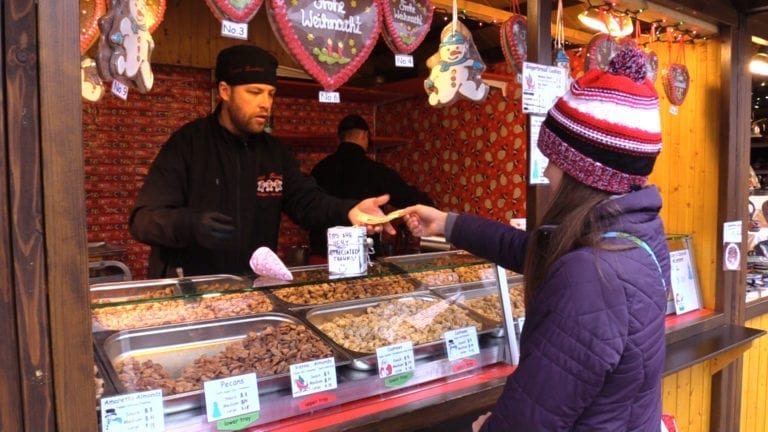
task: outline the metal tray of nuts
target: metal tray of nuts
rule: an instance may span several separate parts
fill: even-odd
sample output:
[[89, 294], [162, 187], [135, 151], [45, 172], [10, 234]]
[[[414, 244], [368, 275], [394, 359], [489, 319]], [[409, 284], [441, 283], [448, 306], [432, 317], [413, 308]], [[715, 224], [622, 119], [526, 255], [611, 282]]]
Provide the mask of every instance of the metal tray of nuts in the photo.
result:
[[468, 327], [474, 325], [479, 335], [495, 330], [496, 324], [469, 310], [455, 304], [449, 299], [443, 299], [429, 292], [420, 292], [372, 299], [353, 301], [312, 308], [305, 311], [304, 319], [322, 334], [346, 351], [352, 359], [350, 367], [361, 370], [370, 370], [376, 367], [376, 348], [411, 340], [413, 344], [415, 358], [420, 359], [444, 353], [445, 348], [441, 339], [445, 331]]
[[188, 281], [196, 294], [237, 291], [249, 288], [251, 284], [250, 280], [239, 276], [223, 275], [194, 276], [183, 278], [171, 278], [129, 281], [96, 284], [90, 285], [91, 304], [113, 304], [163, 298], [169, 298], [182, 296], [188, 293], [182, 292], [182, 285]]
[[388, 274], [380, 275], [330, 280], [296, 286], [272, 289], [271, 293], [283, 306], [293, 309], [361, 299], [394, 295], [413, 292], [425, 287], [421, 283], [413, 279], [407, 274]]
[[298, 318], [284, 313], [266, 313], [242, 318], [224, 319], [191, 324], [162, 326], [149, 329], [116, 332], [97, 345], [97, 350], [119, 394], [154, 389], [163, 389], [165, 412], [176, 412], [199, 407], [202, 399], [202, 382], [210, 380], [256, 372], [259, 390], [262, 394], [290, 388], [289, 365], [333, 356], [338, 367], [350, 363], [350, 358], [301, 322]]
[[262, 291], [245, 291], [241, 292], [202, 294], [184, 298], [175, 297], [111, 304], [92, 305], [92, 325], [94, 331], [113, 330], [125, 330], [172, 324], [241, 316], [272, 311], [275, 307], [273, 300]]

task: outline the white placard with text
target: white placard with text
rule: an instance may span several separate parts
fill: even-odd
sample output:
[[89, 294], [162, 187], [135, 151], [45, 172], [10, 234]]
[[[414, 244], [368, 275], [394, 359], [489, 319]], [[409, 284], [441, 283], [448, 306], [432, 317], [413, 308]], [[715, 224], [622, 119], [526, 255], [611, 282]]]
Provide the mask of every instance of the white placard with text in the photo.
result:
[[102, 398], [100, 402], [102, 431], [107, 432], [160, 432], [165, 430], [162, 393], [160, 389]]
[[402, 343], [381, 347], [376, 349], [377, 362], [379, 369], [379, 377], [383, 378], [415, 370], [415, 362], [414, 358], [413, 345], [411, 341], [407, 341]]
[[256, 373], [242, 375], [204, 382], [204, 389], [207, 420], [211, 422], [259, 411], [260, 407]]
[[444, 339], [448, 356], [448, 360], [451, 361], [480, 354], [476, 327], [472, 326], [444, 332]]
[[337, 379], [335, 365], [335, 359], [332, 357], [322, 359], [296, 364], [290, 365], [290, 371], [292, 394], [294, 398], [337, 388]]

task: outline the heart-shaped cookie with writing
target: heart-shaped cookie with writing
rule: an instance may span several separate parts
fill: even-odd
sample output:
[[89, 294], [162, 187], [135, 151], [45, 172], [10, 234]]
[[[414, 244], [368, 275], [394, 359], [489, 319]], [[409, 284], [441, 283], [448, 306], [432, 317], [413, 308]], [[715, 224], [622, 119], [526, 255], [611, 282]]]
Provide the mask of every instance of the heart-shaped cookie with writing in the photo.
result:
[[615, 38], [605, 33], [598, 33], [591, 38], [588, 44], [584, 68], [585, 73], [593, 69], [598, 68], [604, 71], [607, 67], [611, 59], [619, 50], [619, 45], [615, 39]]
[[674, 63], [669, 65], [666, 69], [662, 71], [662, 82], [665, 93], [671, 104], [678, 106], [682, 104], [687, 94], [690, 84], [690, 78], [688, 70], [685, 65], [678, 63]]
[[317, 80], [326, 91], [332, 91], [342, 86], [359, 68], [369, 56], [378, 38], [381, 27], [381, 22], [378, 3], [374, 0], [333, 0], [327, 1], [305, 0], [268, 0], [268, 18], [275, 33], [285, 49], [300, 66], [310, 75]]
[[503, 53], [506, 60], [518, 73], [522, 73], [523, 63], [527, 58], [527, 17], [523, 15], [514, 14], [502, 24], [500, 31], [500, 41]]
[[224, 20], [240, 23], [248, 23], [256, 14], [265, 0], [205, 0], [209, 8], [214, 15], [220, 22]]
[[383, 13], [383, 25], [382, 34], [388, 47], [396, 54], [410, 54], [421, 44], [429, 31], [433, 16], [433, 6], [429, 0], [377, 0]]
[[80, 55], [84, 54], [91, 47], [99, 33], [98, 23], [98, 19], [103, 16], [106, 10], [106, 5], [105, 0], [79, 0], [80, 20]]

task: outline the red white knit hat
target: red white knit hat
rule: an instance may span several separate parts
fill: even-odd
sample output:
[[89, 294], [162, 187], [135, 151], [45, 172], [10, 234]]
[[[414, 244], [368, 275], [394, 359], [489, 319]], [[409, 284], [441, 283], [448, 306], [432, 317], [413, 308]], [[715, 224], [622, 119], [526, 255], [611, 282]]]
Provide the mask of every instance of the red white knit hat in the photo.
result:
[[540, 131], [538, 145], [543, 154], [558, 167], [579, 181], [595, 188], [613, 193], [625, 193], [644, 186], [662, 146], [658, 95], [652, 82], [647, 79], [644, 54], [637, 49], [628, 47], [616, 54], [611, 60], [605, 71], [594, 69], [572, 83], [570, 88], [549, 111]]

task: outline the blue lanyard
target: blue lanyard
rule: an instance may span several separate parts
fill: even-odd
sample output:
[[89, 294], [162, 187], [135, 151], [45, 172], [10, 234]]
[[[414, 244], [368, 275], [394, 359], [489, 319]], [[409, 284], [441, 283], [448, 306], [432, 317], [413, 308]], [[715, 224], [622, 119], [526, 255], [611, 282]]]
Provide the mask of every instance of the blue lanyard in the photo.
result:
[[652, 258], [658, 269], [662, 282], [663, 286], [666, 291], [666, 283], [661, 266], [656, 256], [650, 247], [646, 242], [639, 238], [633, 235], [627, 233], [611, 231], [603, 234], [603, 238], [624, 238], [630, 240], [646, 251]]

